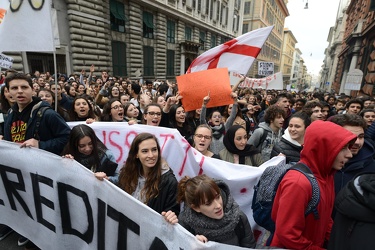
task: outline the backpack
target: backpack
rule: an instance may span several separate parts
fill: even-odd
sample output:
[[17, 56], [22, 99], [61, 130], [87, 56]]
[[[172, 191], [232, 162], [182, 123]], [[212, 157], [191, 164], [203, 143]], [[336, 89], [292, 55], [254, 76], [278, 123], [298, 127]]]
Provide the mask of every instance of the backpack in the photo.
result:
[[275, 230], [275, 223], [271, 217], [272, 208], [275, 196], [279, 185], [282, 179], [286, 173], [290, 170], [298, 171], [305, 175], [310, 182], [312, 186], [312, 197], [305, 211], [305, 216], [313, 212], [315, 219], [319, 219], [319, 215], [317, 210], [317, 206], [320, 200], [320, 190], [317, 181], [312, 172], [307, 166], [301, 163], [294, 164], [296, 165], [287, 164], [272, 166], [268, 167], [263, 173], [259, 180], [258, 184], [254, 188], [254, 194], [252, 202], [253, 217], [255, 222], [260, 226], [271, 232], [272, 235]]
[[36, 122], [33, 138], [37, 140], [40, 140], [39, 133], [39, 131], [40, 123], [45, 111], [48, 109], [50, 109], [50, 107], [49, 107], [43, 106], [45, 107], [40, 107], [37, 112], [36, 115]]
[[261, 147], [264, 141], [266, 140], [268, 132], [264, 129], [263, 128], [259, 128], [262, 129], [263, 132], [261, 137], [257, 145], [253, 145], [258, 149], [260, 150], [262, 149]]

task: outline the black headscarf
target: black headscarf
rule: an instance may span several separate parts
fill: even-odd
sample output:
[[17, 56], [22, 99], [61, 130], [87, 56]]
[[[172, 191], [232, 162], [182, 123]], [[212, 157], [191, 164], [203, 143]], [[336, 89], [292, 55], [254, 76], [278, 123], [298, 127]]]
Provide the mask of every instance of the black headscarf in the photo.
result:
[[239, 155], [239, 163], [241, 164], [245, 164], [245, 157], [259, 153], [259, 152], [254, 146], [247, 144], [243, 150], [239, 150], [235, 145], [234, 140], [236, 131], [240, 129], [240, 128], [245, 129], [240, 125], [232, 125], [228, 130], [224, 136], [223, 142], [225, 147], [230, 153]]

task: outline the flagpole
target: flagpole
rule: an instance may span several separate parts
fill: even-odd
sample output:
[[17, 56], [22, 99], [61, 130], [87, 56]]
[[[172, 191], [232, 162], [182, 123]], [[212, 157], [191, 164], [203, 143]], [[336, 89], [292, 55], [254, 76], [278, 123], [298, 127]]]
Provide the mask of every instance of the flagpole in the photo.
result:
[[[58, 93], [57, 95], [58, 83], [57, 64], [56, 53], [56, 49], [54, 35], [53, 25], [52, 18], [52, 12], [53, 2], [51, 1], [49, 6], [50, 10], [50, 17], [51, 29], [51, 33], [53, 44], [53, 54], [54, 68], [54, 72], [55, 78], [54, 76], [55, 86], [55, 106], [54, 108], [57, 113], [58, 101]], [[62, 86], [59, 87], [62, 88]]]
[[[58, 90], [57, 92], [58, 87], [57, 86], [58, 84], [57, 77], [58, 79], [57, 74], [57, 65], [56, 54], [56, 50], [54, 50], [53, 53], [54, 67], [55, 77], [54, 81], [55, 79], [55, 107], [54, 107], [56, 112], [57, 112], [58, 100], [58, 96], [57, 94]], [[61, 86], [60, 88], [62, 88]]]

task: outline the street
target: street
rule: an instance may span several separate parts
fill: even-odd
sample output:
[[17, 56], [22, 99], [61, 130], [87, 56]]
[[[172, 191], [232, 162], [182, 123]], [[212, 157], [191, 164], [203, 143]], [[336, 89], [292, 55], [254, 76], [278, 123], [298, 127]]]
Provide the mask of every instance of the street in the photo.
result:
[[[11, 233], [11, 234], [1, 241], [0, 242], [0, 250], [20, 250], [25, 248], [23, 247], [19, 247], [17, 243], [19, 236], [20, 235], [15, 232]], [[1, 227], [0, 231], [2, 229], [2, 225]]]

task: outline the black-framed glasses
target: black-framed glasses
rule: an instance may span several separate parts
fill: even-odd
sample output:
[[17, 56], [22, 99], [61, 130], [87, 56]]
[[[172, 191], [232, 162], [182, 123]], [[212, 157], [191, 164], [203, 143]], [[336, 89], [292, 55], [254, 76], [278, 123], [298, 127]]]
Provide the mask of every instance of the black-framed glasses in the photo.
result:
[[160, 117], [161, 115], [161, 113], [159, 112], [147, 112], [146, 114], [150, 115], [151, 116], [155, 116]]
[[210, 140], [212, 137], [213, 136], [198, 134], [193, 135], [200, 139], [205, 138], [206, 140]]
[[121, 108], [122, 110], [123, 108], [123, 106], [121, 105], [116, 105], [110, 108], [113, 109], [117, 110]]

